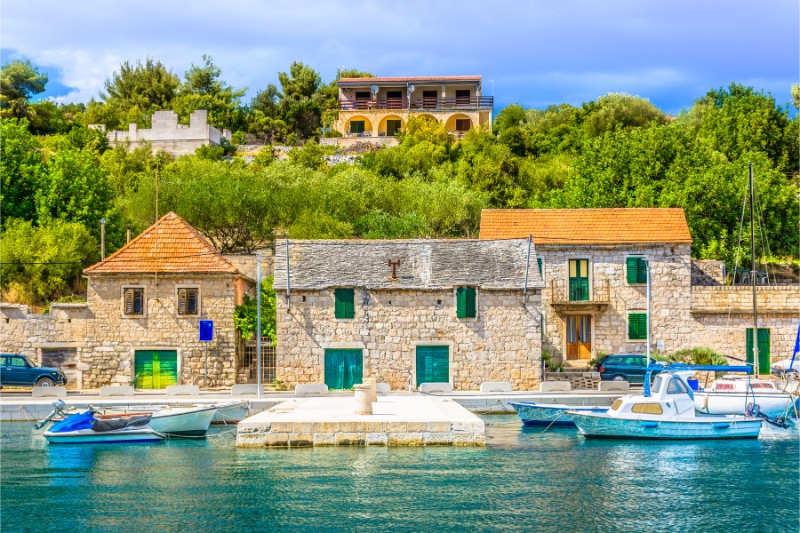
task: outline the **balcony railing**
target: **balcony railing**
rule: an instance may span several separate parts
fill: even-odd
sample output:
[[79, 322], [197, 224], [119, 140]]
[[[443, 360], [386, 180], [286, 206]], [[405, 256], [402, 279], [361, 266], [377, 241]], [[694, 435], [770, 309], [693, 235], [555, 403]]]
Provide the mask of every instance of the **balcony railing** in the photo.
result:
[[590, 287], [588, 280], [582, 279], [576, 283], [573, 279], [572, 283], [562, 279], [560, 280], [550, 280], [549, 286], [551, 302], [560, 304], [564, 303], [581, 304], [582, 302], [587, 303], [608, 302], [610, 298], [610, 280], [594, 282]]
[[343, 100], [339, 100], [339, 108], [344, 111], [361, 110], [404, 110], [409, 109], [413, 111], [439, 111], [489, 109], [493, 108], [493, 97], [483, 97], [468, 97], [426, 98], [422, 97], [413, 98], [409, 101], [406, 97], [398, 98], [390, 98]]

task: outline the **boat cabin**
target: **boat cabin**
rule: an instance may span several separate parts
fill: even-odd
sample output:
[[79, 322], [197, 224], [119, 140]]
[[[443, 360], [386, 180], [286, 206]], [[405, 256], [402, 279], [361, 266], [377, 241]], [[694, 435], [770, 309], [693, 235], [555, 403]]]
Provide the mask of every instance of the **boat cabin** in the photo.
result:
[[644, 395], [625, 396], [616, 400], [608, 412], [618, 417], [629, 417], [633, 418], [639, 415], [694, 416], [694, 408], [693, 393], [681, 374], [665, 372], [654, 377], [648, 396], [647, 387]]

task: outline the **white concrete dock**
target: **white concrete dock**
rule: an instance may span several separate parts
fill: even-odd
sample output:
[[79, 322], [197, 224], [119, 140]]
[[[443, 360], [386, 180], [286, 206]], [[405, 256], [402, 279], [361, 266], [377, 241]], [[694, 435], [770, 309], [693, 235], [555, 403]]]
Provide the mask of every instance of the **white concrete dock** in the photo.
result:
[[417, 394], [394, 394], [380, 397], [373, 404], [373, 415], [354, 414], [356, 403], [354, 396], [292, 399], [242, 421], [238, 424], [237, 447], [292, 447], [348, 445], [409, 446], [449, 445], [460, 446], [485, 446], [484, 421], [451, 399]]

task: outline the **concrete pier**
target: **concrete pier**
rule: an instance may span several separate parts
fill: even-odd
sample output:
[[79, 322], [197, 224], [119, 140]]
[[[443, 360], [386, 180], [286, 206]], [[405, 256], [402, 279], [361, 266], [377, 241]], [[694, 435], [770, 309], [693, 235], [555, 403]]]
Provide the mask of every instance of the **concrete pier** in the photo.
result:
[[414, 394], [382, 396], [373, 405], [373, 415], [354, 414], [356, 404], [354, 396], [298, 399], [289, 400], [238, 423], [237, 447], [293, 447], [350, 445], [407, 446], [451, 445], [456, 446], [485, 446], [484, 421], [451, 399]]

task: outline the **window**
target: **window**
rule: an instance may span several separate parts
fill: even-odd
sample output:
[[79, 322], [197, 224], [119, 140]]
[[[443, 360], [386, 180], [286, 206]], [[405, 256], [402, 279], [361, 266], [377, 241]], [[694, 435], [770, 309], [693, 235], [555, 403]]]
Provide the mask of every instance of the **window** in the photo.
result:
[[628, 284], [642, 284], [647, 283], [647, 260], [641, 257], [628, 257], [626, 260], [626, 278]]
[[461, 287], [456, 289], [456, 302], [457, 318], [476, 318], [476, 289], [473, 287]]
[[386, 132], [387, 136], [394, 136], [401, 132], [402, 127], [401, 120], [386, 120]]
[[199, 307], [199, 288], [178, 288], [177, 292], [178, 294], [178, 315], [197, 315]]
[[144, 288], [123, 288], [124, 310], [124, 314], [129, 315], [144, 315]]
[[470, 103], [471, 91], [467, 89], [467, 90], [455, 90], [456, 96], [456, 105], [467, 105]]
[[465, 132], [470, 130], [471, 126], [471, 119], [456, 119], [455, 124], [456, 131], [461, 132]]
[[402, 91], [387, 91], [386, 95], [387, 101], [387, 107], [391, 109], [397, 109], [402, 108]]
[[353, 133], [363, 133], [365, 130], [365, 121], [351, 121], [350, 124], [350, 132]]
[[335, 318], [340, 319], [352, 319], [355, 317], [354, 304], [354, 289], [350, 288], [340, 288], [334, 290], [335, 302]]
[[10, 358], [10, 365], [7, 366], [9, 366], [19, 368], [24, 368], [28, 367], [26, 360], [20, 357], [14, 357]]
[[363, 92], [355, 92], [356, 105], [355, 107], [359, 109], [363, 109], [369, 107], [369, 103], [371, 98], [371, 94], [369, 91]]
[[544, 279], [543, 262], [541, 257], [537, 257], [537, 263], [538, 269], [540, 276], [543, 280]]
[[635, 413], [659, 415], [663, 414], [663, 410], [660, 404], [656, 403], [635, 403], [631, 408], [631, 412]]
[[569, 259], [569, 301], [589, 301], [589, 286], [588, 259]]
[[628, 313], [628, 338], [631, 340], [645, 340], [647, 337], [647, 313]]
[[670, 382], [667, 390], [667, 394], [688, 394], [689, 392], [685, 385], [681, 381], [677, 379], [673, 378]]

